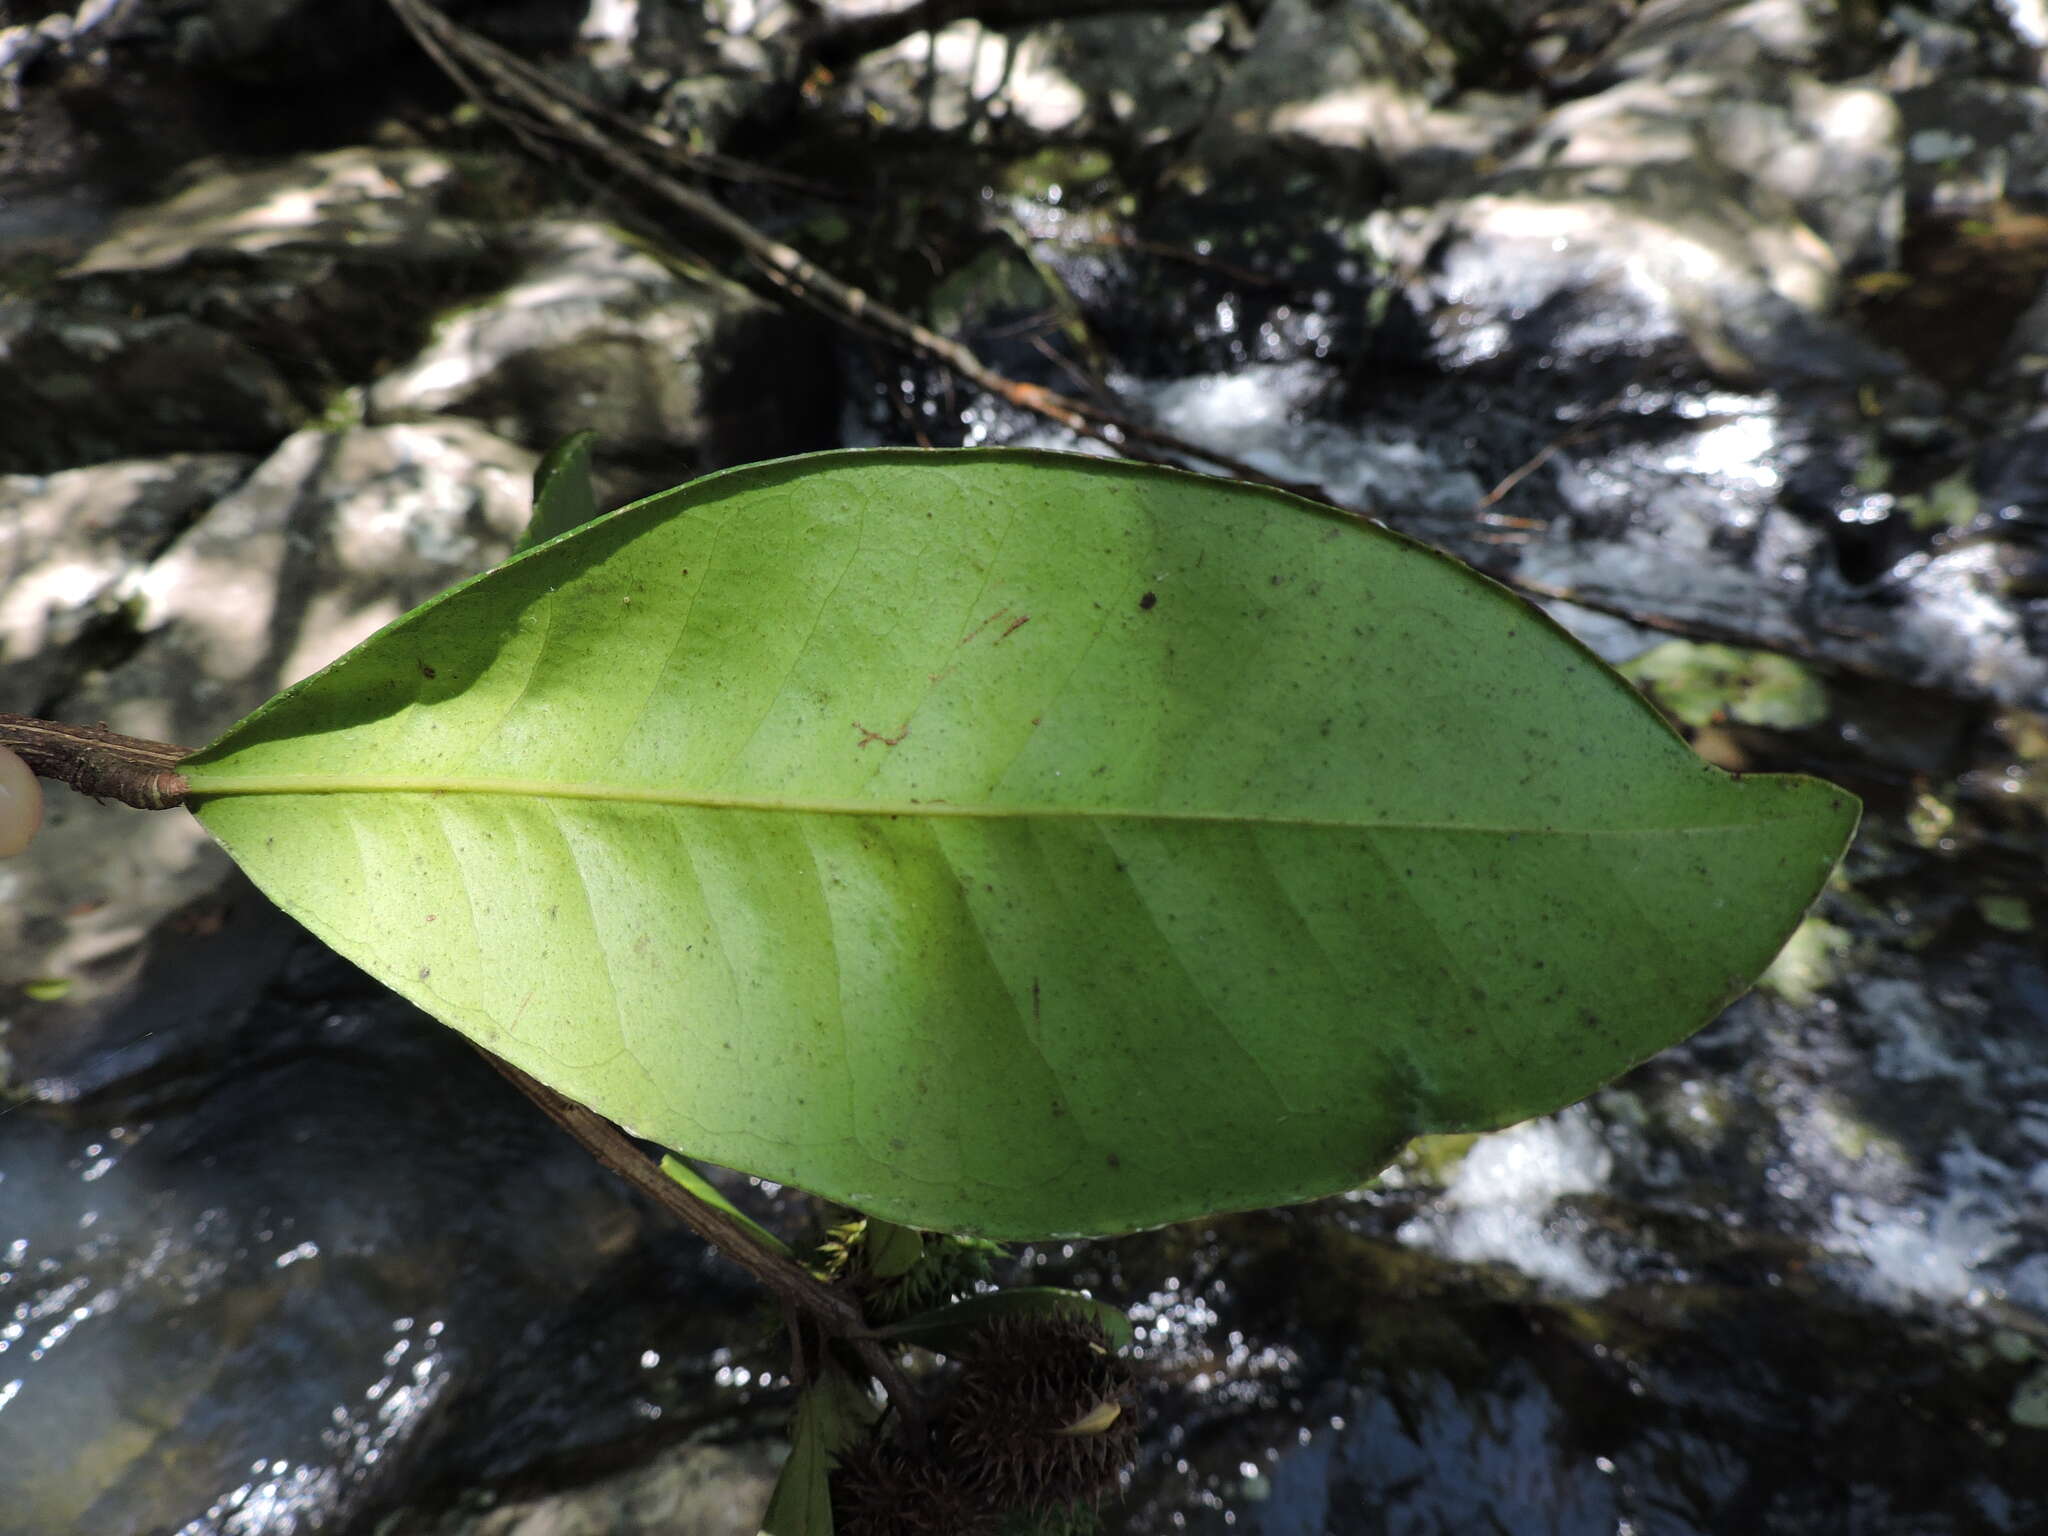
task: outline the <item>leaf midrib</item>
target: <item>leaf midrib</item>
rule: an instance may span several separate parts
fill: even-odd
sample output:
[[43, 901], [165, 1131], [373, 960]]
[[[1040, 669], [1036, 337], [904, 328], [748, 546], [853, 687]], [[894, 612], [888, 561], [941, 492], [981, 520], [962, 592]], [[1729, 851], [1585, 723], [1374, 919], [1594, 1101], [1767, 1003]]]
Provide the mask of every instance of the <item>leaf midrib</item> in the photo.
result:
[[1585, 827], [1382, 819], [1347, 819], [1238, 812], [1092, 806], [962, 805], [946, 801], [848, 799], [733, 795], [604, 784], [512, 779], [374, 775], [254, 775], [213, 778], [201, 770], [188, 773], [189, 795], [196, 800], [234, 796], [374, 794], [445, 796], [479, 795], [512, 798], [641, 804], [682, 808], [885, 818], [924, 818], [999, 821], [1016, 820], [1140, 821], [1221, 825], [1264, 825], [1335, 831], [1386, 830], [1500, 836], [1632, 836], [1719, 831], [1774, 822], [1815, 819], [1812, 812], [1690, 824]]

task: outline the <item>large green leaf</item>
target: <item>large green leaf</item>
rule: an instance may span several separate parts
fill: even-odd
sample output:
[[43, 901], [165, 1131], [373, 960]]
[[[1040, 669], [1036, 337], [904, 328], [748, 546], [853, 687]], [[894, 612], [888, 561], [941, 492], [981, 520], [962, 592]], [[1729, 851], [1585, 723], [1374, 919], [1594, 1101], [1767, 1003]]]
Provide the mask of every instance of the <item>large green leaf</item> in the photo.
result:
[[1491, 1127], [1565, 1104], [1706, 1021], [1773, 957], [1854, 829], [1855, 800], [1815, 780], [1729, 776], [1702, 763], [1625, 683], [1522, 601], [1424, 546], [1271, 491], [1143, 466], [1033, 452], [825, 454], [716, 474], [592, 522], [432, 601], [252, 715], [187, 765], [201, 819], [273, 898], [345, 954], [472, 1038], [643, 1136], [913, 1225], [1018, 1238], [1107, 1231], [1335, 1192], [1373, 1173], [1414, 1132]]

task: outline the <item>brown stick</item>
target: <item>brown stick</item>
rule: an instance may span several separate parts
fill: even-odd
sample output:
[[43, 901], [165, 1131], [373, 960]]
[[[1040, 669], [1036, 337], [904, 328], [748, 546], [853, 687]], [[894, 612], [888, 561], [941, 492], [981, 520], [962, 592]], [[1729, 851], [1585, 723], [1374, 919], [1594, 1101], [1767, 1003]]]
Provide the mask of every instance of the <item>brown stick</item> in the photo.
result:
[[813, 1318], [828, 1337], [846, 1341], [885, 1389], [912, 1436], [922, 1435], [922, 1402], [893, 1357], [868, 1324], [856, 1300], [770, 1248], [731, 1215], [700, 1199], [668, 1176], [609, 1120], [530, 1076], [479, 1045], [484, 1058], [603, 1165], [680, 1220], [756, 1278], [786, 1306]]
[[146, 810], [166, 810], [182, 805], [190, 787], [175, 767], [192, 749], [123, 735], [101, 727], [80, 726], [0, 712], [0, 746], [14, 752], [39, 776], [62, 782], [81, 793]]
[[464, 30], [424, 0], [388, 0], [424, 48], [482, 108], [506, 124], [525, 145], [539, 150], [532, 128], [478, 87], [471, 73], [487, 77], [492, 87], [553, 133], [735, 244], [767, 279], [797, 299], [850, 325], [880, 333], [900, 346], [931, 359], [997, 397], [1077, 433], [1126, 451], [1133, 442], [1209, 464], [1237, 478], [1338, 505], [1318, 487], [1269, 475], [1245, 461], [1128, 418], [1115, 411], [1040, 386], [1013, 380], [985, 365], [966, 345], [942, 336], [823, 269], [789, 245], [766, 236], [711, 197], [679, 181], [596, 127], [571, 91], [494, 44]]

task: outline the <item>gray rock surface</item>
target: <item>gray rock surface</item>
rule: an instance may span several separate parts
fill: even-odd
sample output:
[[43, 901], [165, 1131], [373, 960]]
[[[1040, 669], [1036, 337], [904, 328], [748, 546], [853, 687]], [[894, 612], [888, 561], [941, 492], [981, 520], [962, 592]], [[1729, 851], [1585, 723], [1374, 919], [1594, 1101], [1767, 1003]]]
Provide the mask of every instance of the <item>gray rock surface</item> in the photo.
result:
[[659, 461], [671, 483], [689, 467], [716, 467], [737, 457], [735, 420], [761, 408], [747, 394], [764, 375], [801, 389], [800, 370], [785, 369], [777, 354], [805, 354], [806, 331], [736, 284], [700, 268], [693, 272], [666, 265], [612, 226], [564, 220], [539, 223], [522, 232], [520, 265], [510, 285], [441, 317], [423, 349], [369, 386], [365, 399], [370, 420], [389, 421], [447, 415], [472, 419], [513, 440], [544, 446], [585, 428], [599, 429], [610, 457]]
[[505, 1503], [481, 1513], [463, 1512], [428, 1518], [399, 1512], [386, 1523], [379, 1536], [640, 1536], [657, 1531], [687, 1532], [691, 1536], [756, 1536], [779, 1462], [773, 1446], [757, 1444], [734, 1449], [712, 1445], [684, 1445], [656, 1454], [645, 1463], [616, 1476], [549, 1495]]
[[[148, 739], [200, 746], [287, 684], [316, 670], [418, 602], [508, 553], [528, 514], [533, 455], [466, 422], [448, 421], [294, 434], [230, 493], [214, 501], [154, 560], [96, 573], [128, 633], [125, 660], [73, 679], [54, 705], [55, 717], [96, 722]], [[188, 817], [110, 812], [69, 794], [52, 798], [44, 832], [29, 853], [0, 870], [9, 898], [0, 910], [0, 954], [7, 986], [55, 976], [70, 984], [61, 1001], [13, 1006], [6, 1042], [21, 1077], [52, 1075], [83, 1023], [134, 981], [157, 925], [222, 883], [230, 866]], [[22, 561], [14, 590], [31, 593], [61, 580], [76, 557], [58, 543]], [[63, 676], [64, 651], [34, 650], [9, 663], [9, 677]], [[51, 515], [52, 499], [105, 471], [79, 471], [16, 515], [17, 528]]]
[[31, 712], [72, 681], [76, 658], [68, 654], [93, 626], [115, 620], [138, 562], [146, 562], [245, 477], [253, 461], [234, 454], [182, 454], [163, 459], [114, 461], [44, 476], [0, 476], [0, 693], [17, 712]]

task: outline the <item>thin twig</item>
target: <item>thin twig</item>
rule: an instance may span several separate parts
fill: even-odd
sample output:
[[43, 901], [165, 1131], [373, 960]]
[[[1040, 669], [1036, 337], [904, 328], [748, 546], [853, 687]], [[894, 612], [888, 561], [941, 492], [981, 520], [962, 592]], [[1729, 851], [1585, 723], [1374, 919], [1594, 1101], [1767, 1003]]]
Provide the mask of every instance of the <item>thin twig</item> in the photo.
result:
[[765, 235], [709, 196], [681, 182], [596, 127], [556, 83], [493, 43], [466, 31], [423, 0], [389, 0], [395, 11], [438, 63], [458, 55], [465, 67], [448, 72], [481, 108], [511, 127], [522, 143], [532, 144], [530, 128], [514, 127], [520, 117], [471, 81], [470, 72], [488, 77], [493, 87], [553, 132], [735, 244], [768, 280], [799, 300], [843, 320], [867, 325], [898, 345], [928, 357], [990, 393], [1079, 434], [1119, 447], [1134, 441], [1212, 465], [1238, 478], [1336, 505], [1318, 486], [1272, 476], [1244, 461], [1129, 418], [1120, 413], [1040, 386], [1010, 379], [985, 365], [969, 348], [932, 330], [817, 266], [791, 246]]
[[145, 810], [166, 810], [182, 805], [190, 787], [175, 767], [192, 749], [123, 735], [102, 727], [74, 725], [0, 712], [0, 746], [15, 752], [37, 775], [64, 783], [81, 793]]
[[922, 1404], [894, 1357], [870, 1327], [855, 1298], [817, 1278], [801, 1265], [774, 1251], [728, 1213], [704, 1201], [667, 1176], [613, 1122], [551, 1088], [479, 1045], [486, 1060], [606, 1167], [683, 1222], [753, 1276], [785, 1305], [813, 1318], [827, 1336], [845, 1341], [884, 1388], [908, 1427], [921, 1434]]

